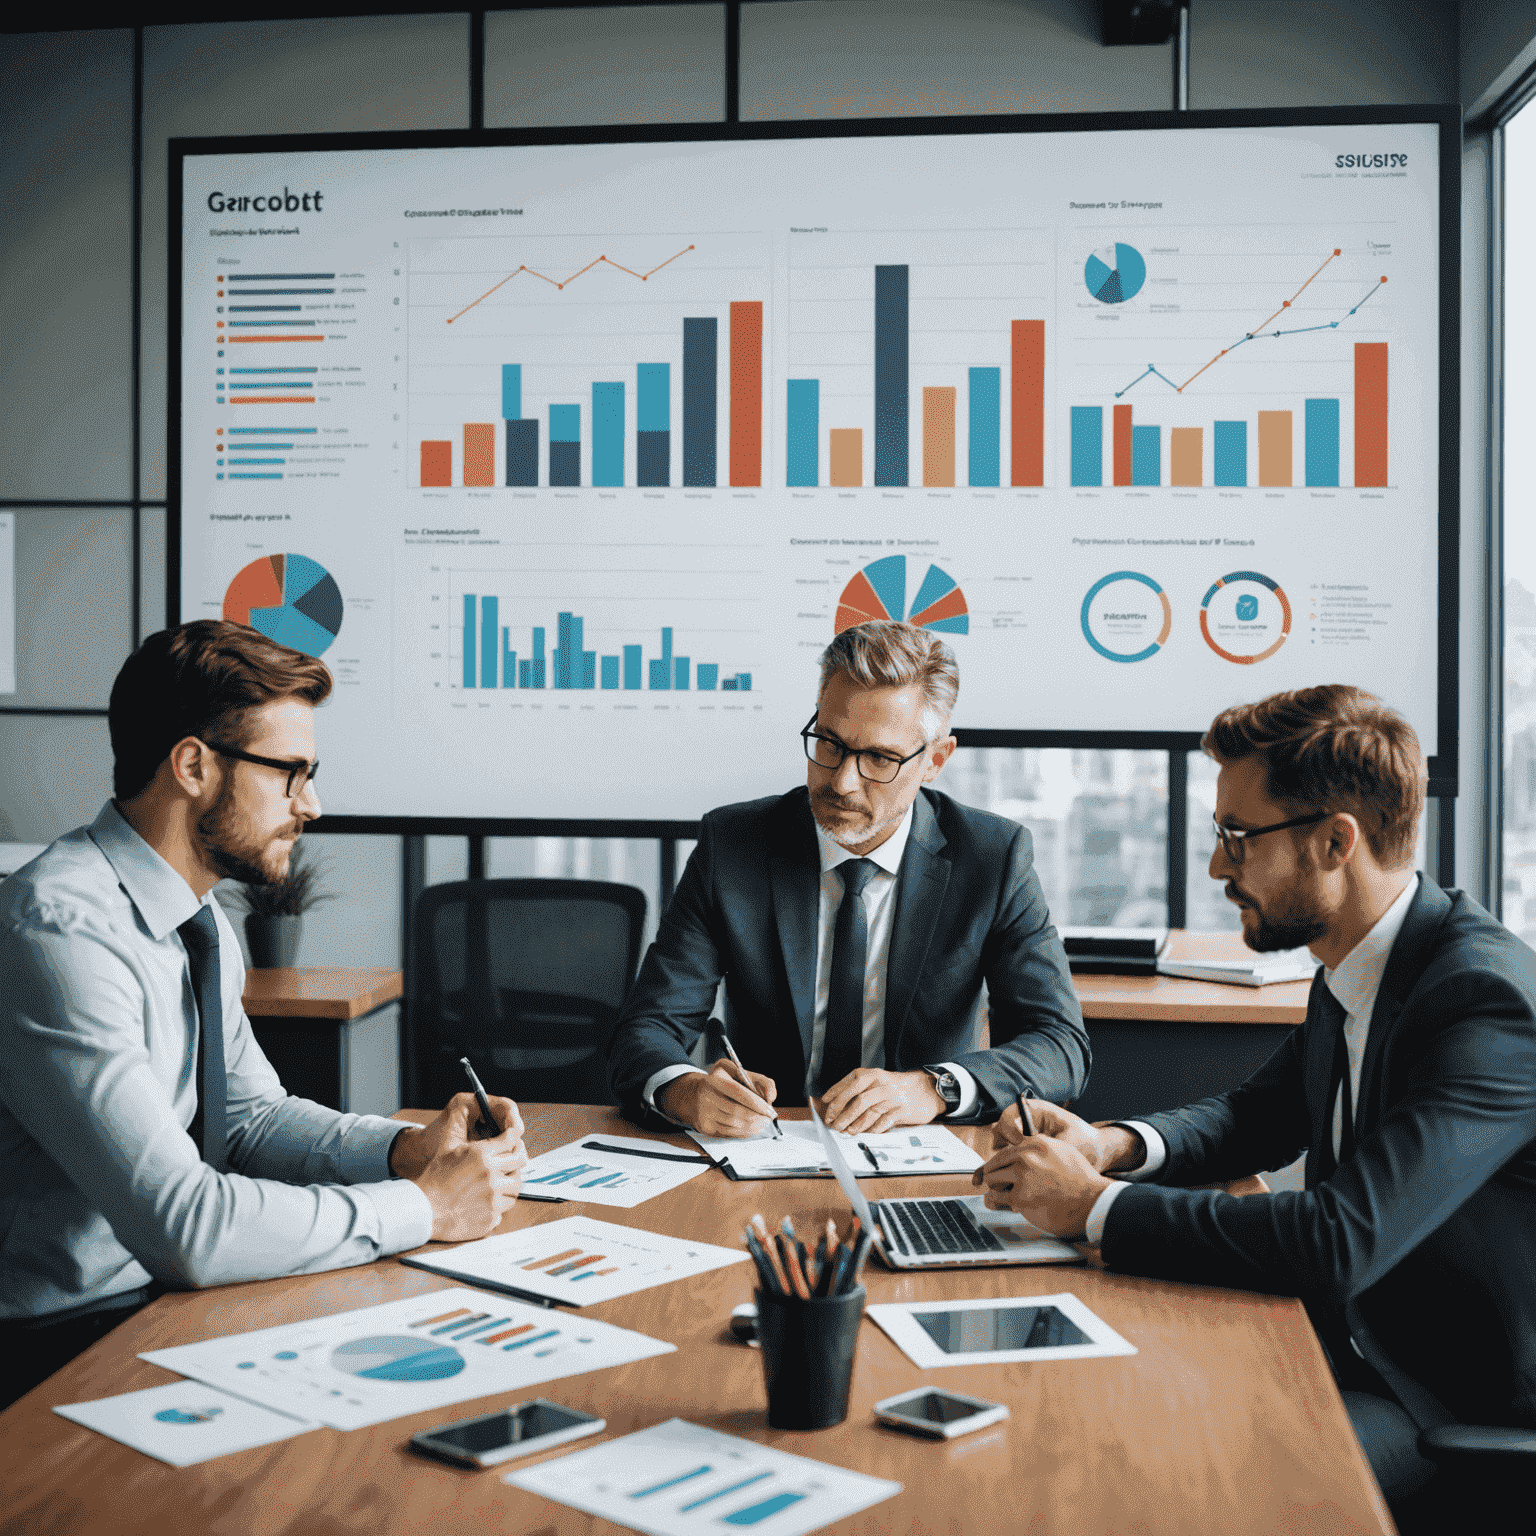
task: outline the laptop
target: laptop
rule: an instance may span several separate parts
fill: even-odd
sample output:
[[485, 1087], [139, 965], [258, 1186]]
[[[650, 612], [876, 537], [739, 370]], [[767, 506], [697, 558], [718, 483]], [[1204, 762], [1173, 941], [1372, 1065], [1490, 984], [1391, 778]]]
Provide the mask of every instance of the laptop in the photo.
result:
[[1014, 1212], [987, 1210], [983, 1196], [889, 1198], [867, 1201], [836, 1141], [826, 1127], [813, 1102], [811, 1112], [831, 1170], [865, 1228], [876, 1235], [874, 1250], [889, 1269], [908, 1270], [1082, 1262], [1075, 1248], [1038, 1229]]

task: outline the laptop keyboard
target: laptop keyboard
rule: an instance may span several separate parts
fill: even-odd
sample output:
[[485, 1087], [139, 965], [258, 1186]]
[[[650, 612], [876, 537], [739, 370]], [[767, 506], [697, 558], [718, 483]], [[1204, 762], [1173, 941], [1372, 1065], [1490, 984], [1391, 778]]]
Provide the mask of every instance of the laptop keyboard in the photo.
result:
[[903, 1200], [888, 1199], [877, 1202], [874, 1210], [887, 1240], [897, 1252], [916, 1257], [966, 1255], [1001, 1250], [1004, 1245], [994, 1233], [977, 1222], [966, 1204], [960, 1200], [926, 1199]]

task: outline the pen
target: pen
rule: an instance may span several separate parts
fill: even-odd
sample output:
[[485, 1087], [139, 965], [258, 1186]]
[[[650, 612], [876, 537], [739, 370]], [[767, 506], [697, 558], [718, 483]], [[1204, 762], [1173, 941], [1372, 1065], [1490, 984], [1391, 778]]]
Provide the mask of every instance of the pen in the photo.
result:
[[460, 1062], [470, 1082], [479, 1106], [480, 1118], [475, 1130], [483, 1140], [493, 1138], [500, 1132], [492, 1112], [485, 1090], [468, 1057], [460, 1057]]
[[[749, 1091], [756, 1092], [751, 1083], [745, 1068], [723, 1027], [720, 1031], [721, 1038], [730, 1059], [741, 1075], [742, 1086], [748, 1087]], [[783, 1134], [776, 1114], [770, 1110], [772, 1132], [775, 1138], [782, 1138]]]
[[880, 1172], [880, 1165], [877, 1158], [865, 1142], [859, 1140], [856, 1144], [863, 1153], [870, 1163], [872, 1167], [876, 1172]]
[[615, 1155], [692, 1163], [699, 1163], [713, 1166], [713, 1160], [705, 1156], [662, 1151], [653, 1151], [613, 1146], [596, 1141], [588, 1141], [581, 1144], [584, 1149], [601, 1151]]
[[547, 1309], [552, 1309], [556, 1304], [554, 1299], [528, 1291], [500, 1282], [484, 1282], [495, 1284], [497, 1290], [527, 1303]]
[[1032, 1137], [1035, 1133], [1032, 1117], [1026, 1103], [1026, 1099], [1032, 1096], [1032, 1089], [1023, 1089], [1016, 1097], [1016, 1103], [1019, 1110], [1021, 1126], [1021, 1132], [1024, 1137]]

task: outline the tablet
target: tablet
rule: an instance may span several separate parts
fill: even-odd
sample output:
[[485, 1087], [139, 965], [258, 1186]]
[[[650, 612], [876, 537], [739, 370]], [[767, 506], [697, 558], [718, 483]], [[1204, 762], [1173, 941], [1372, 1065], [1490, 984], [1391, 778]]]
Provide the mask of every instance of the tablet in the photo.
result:
[[868, 1314], [914, 1363], [922, 1368], [977, 1364], [1058, 1360], [1134, 1354], [1136, 1349], [1069, 1292], [1056, 1295], [978, 1300], [875, 1305], [867, 1308]]

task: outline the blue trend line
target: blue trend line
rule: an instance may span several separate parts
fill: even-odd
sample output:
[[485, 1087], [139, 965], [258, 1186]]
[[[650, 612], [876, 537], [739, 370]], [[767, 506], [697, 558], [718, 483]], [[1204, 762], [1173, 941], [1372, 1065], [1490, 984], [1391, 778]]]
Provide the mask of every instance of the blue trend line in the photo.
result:
[[1116, 392], [1115, 398], [1120, 398], [1138, 383], [1149, 376], [1155, 376], [1168, 384], [1177, 391], [1178, 387], [1173, 381], [1163, 374], [1154, 366], [1149, 364], [1145, 371], [1129, 384], [1123, 390]]

